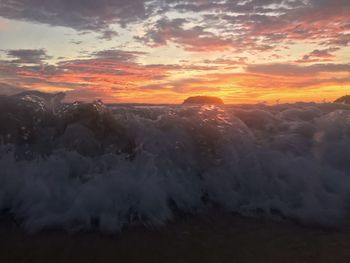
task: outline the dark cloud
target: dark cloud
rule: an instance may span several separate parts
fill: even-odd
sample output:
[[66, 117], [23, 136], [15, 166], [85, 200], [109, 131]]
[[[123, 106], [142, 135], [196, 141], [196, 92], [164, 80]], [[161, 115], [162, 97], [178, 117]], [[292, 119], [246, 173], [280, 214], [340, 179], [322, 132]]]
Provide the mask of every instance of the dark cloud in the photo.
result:
[[24, 91], [24, 89], [23, 88], [12, 85], [5, 83], [1, 83], [0, 81], [0, 95], [13, 95], [20, 92]]
[[267, 13], [277, 9], [280, 10], [287, 10], [291, 8], [296, 8], [300, 6], [305, 6], [304, 1], [300, 0], [284, 1], [286, 0], [252, 0], [250, 1], [232, 0], [178, 0], [167, 0], [165, 1], [175, 9], [183, 11], [201, 12], [205, 12], [209, 11], [212, 12], [252, 12]]
[[136, 37], [136, 39], [140, 40], [151, 46], [160, 46], [168, 44], [168, 42], [172, 42], [181, 45], [185, 50], [192, 51], [200, 51], [198, 52], [207, 51], [220, 51], [229, 49], [233, 47], [231, 39], [226, 39], [206, 30], [203, 26], [196, 26], [188, 28], [185, 28], [185, 25], [191, 21], [184, 19], [176, 19], [170, 20], [166, 18], [162, 18], [157, 21], [151, 25], [145, 35], [141, 37]]
[[47, 55], [45, 50], [43, 49], [19, 49], [15, 50], [7, 50], [6, 52], [7, 56], [11, 59], [15, 59], [10, 62], [16, 63], [31, 64], [39, 64], [46, 60], [51, 58], [51, 57]]
[[[82, 44], [83, 42], [84, 41], [71, 40], [70, 42], [73, 44], [78, 45]], [[60, 58], [59, 57], [59, 59], [60, 59]]]
[[11, 19], [37, 22], [57, 26], [63, 26], [73, 28], [79, 30], [84, 30], [99, 31], [109, 38], [112, 34], [109, 25], [113, 23], [118, 23], [124, 26], [128, 23], [136, 20], [143, 19], [147, 16], [147, 3], [153, 1], [141, 0], [68, 0], [0, 0], [0, 16]]
[[108, 40], [112, 40], [115, 37], [119, 35], [116, 31], [109, 29], [105, 29], [107, 30], [102, 31], [102, 33], [100, 37], [100, 39]]
[[215, 30], [220, 33], [217, 36], [221, 39], [231, 39], [233, 47], [238, 51], [256, 51], [258, 52], [280, 48], [285, 45], [301, 42], [317, 44], [325, 46], [346, 46], [350, 41], [350, 35], [348, 32], [350, 12], [350, 1], [346, 0], [323, 1], [309, 0], [281, 1], [275, 0], [267, 1], [263, 0], [241, 1], [188, 1], [176, 1], [178, 4], [173, 6], [183, 12], [201, 12], [203, 19], [196, 22], [206, 30]]
[[[350, 12], [350, 1], [346, 0], [323, 1], [313, 0], [254, 0], [248, 1], [210, 0], [165, 0], [169, 10], [176, 10], [185, 14], [192, 18], [189, 24], [183, 19], [177, 19], [170, 21], [163, 18], [148, 28], [144, 39], [159, 45], [164, 45], [168, 42], [173, 42], [182, 45], [188, 50], [207, 51], [211, 49], [209, 45], [224, 49], [234, 48], [237, 52], [248, 51], [255, 53], [277, 49], [295, 43], [304, 42], [326, 46], [347, 46], [350, 42], [350, 36], [348, 32]], [[195, 17], [190, 13], [196, 13]], [[203, 47], [207, 44], [208, 48]]]
[[112, 60], [115, 60], [119, 62], [130, 62], [135, 60], [139, 57], [138, 56], [146, 54], [145, 52], [127, 51], [121, 50], [112, 49], [108, 50], [104, 50], [92, 53], [93, 56], [97, 58]]
[[[100, 32], [100, 38], [109, 40], [118, 35], [112, 28], [112, 24], [119, 23], [122, 27], [134, 22], [145, 22], [146, 35], [136, 37], [152, 46], [160, 46], [172, 42], [192, 51], [224, 50], [234, 48], [238, 52], [245, 50], [258, 52], [275, 49], [288, 44], [302, 41], [319, 44], [327, 47], [332, 46], [347, 46], [350, 42], [350, 35], [348, 31], [350, 23], [350, 0], [252, 0], [246, 1], [236, 0], [98, 0], [8, 0], [0, 0], [0, 16], [12, 19], [37, 22], [57, 26], [63, 26], [73, 28], [82, 32], [89, 31]], [[174, 11], [181, 13], [181, 18], [169, 19], [174, 16]], [[158, 21], [149, 22], [149, 17], [158, 18]], [[168, 13], [172, 11], [172, 17]]]
[[312, 74], [318, 74], [322, 72], [350, 72], [350, 64], [316, 64], [308, 66], [302, 66], [294, 64], [257, 64], [255, 65], [250, 65], [246, 67], [247, 72], [261, 74], [271, 75], [292, 76], [304, 76]]
[[321, 49], [323, 50], [317, 49], [313, 51], [308, 54], [304, 55], [302, 59], [295, 61], [301, 63], [320, 62], [324, 62], [331, 61], [335, 59], [335, 55], [333, 53], [339, 50], [341, 48], [329, 48], [325, 49]]

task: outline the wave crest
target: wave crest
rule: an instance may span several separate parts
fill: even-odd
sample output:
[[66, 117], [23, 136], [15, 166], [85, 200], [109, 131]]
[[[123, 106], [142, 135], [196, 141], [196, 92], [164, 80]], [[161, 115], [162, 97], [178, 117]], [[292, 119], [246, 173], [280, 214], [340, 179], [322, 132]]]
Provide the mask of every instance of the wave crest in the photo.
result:
[[303, 222], [329, 225], [343, 223], [349, 211], [350, 163], [350, 109], [343, 105], [318, 104], [306, 105], [301, 104], [289, 105], [242, 107], [227, 106], [219, 107], [195, 107], [177, 106], [151, 107], [121, 106], [107, 107], [101, 103], [64, 105], [56, 101], [48, 107], [47, 98], [31, 99], [20, 97], [1, 97], [0, 118], [3, 124], [0, 129], [1, 144], [0, 152], [0, 210], [9, 212], [31, 230], [58, 226], [70, 229], [85, 229], [97, 227], [107, 231], [117, 231], [130, 224], [161, 225], [172, 219], [176, 213], [192, 213], [210, 206], [218, 206], [230, 211], [252, 216], [261, 215], [277, 218], [287, 218]]

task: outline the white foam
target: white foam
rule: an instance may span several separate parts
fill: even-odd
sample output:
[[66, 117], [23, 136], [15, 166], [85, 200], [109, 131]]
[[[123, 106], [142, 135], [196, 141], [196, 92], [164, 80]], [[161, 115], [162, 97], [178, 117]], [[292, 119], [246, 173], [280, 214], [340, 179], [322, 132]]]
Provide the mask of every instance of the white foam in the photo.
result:
[[135, 144], [133, 159], [125, 153], [106, 153], [95, 156], [85, 156], [58, 146], [51, 154], [45, 157], [37, 156], [33, 159], [15, 159], [14, 146], [4, 145], [0, 146], [0, 209], [9, 211], [29, 229], [34, 230], [57, 226], [73, 229], [89, 229], [98, 225], [102, 230], [115, 232], [130, 224], [160, 225], [172, 220], [177, 212], [193, 213], [210, 205], [217, 205], [228, 210], [248, 215], [280, 216], [308, 223], [333, 224], [342, 223], [349, 212], [350, 182], [350, 111], [315, 104], [306, 106], [294, 105], [251, 109], [196, 107], [128, 108], [114, 107], [114, 116]]

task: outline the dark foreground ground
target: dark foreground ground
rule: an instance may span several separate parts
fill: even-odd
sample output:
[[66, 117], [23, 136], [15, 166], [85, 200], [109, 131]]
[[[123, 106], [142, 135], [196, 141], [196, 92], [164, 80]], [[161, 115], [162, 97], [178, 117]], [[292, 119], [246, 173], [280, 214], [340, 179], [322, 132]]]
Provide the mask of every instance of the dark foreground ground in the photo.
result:
[[42, 262], [46, 263], [55, 262], [73, 263], [106, 262], [160, 262], [164, 263], [179, 262], [272, 262], [315, 262], [319, 263], [326, 262], [332, 263], [343, 262], [350, 263], [350, 230], [308, 228], [290, 223], [274, 222], [258, 219], [252, 219], [216, 212], [205, 216], [187, 218], [158, 229], [133, 228], [125, 231], [121, 234], [112, 236], [95, 233], [68, 234], [61, 231], [52, 231], [34, 234], [27, 234], [8, 220], [1, 220], [0, 229], [0, 262], [8, 263], [17, 262]]

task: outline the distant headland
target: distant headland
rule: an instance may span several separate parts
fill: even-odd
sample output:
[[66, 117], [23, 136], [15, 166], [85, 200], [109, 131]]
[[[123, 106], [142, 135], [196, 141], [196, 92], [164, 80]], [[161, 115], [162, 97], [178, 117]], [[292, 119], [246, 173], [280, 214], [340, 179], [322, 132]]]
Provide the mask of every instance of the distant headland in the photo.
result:
[[345, 95], [347, 96], [344, 96], [336, 100], [335, 103], [337, 103], [350, 104], [350, 95]]
[[217, 97], [209, 96], [193, 96], [195, 97], [190, 97], [186, 99], [183, 103], [184, 104], [201, 104], [199, 105], [208, 104], [223, 105], [224, 103], [222, 99]]

